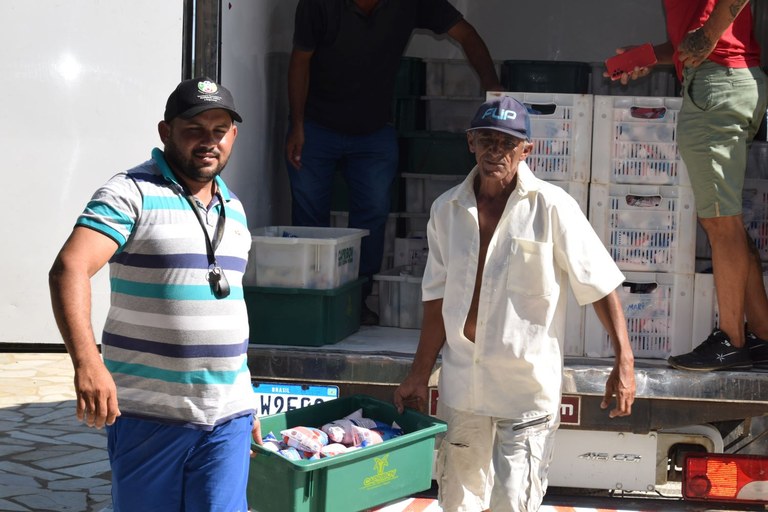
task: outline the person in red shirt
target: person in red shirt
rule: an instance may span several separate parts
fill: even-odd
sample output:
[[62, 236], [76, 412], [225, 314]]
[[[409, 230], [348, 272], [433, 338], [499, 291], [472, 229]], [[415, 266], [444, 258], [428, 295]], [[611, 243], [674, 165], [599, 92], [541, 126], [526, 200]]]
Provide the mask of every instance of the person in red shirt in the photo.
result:
[[[745, 370], [768, 363], [768, 301], [763, 283], [760, 256], [745, 229], [742, 217], [742, 192], [749, 148], [766, 112], [767, 89], [765, 73], [760, 69], [760, 51], [754, 36], [752, 14], [747, 0], [664, 0], [669, 41], [654, 47], [658, 63], [674, 64], [683, 86], [683, 104], [678, 118], [677, 135], [680, 154], [687, 167], [695, 199], [698, 219], [709, 239], [720, 323], [706, 339], [690, 353], [669, 357], [668, 364], [679, 369], [706, 371], [724, 369]], [[649, 67], [636, 69], [621, 76], [622, 84], [650, 73]]]

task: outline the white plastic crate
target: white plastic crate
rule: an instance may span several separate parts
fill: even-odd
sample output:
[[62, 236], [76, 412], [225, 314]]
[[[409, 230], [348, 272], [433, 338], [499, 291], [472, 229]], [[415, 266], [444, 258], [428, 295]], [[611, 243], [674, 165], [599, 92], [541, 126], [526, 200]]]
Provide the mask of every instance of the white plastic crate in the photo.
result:
[[[447, 59], [425, 58], [426, 72], [426, 96], [482, 97], [485, 92], [482, 87], [479, 77], [466, 59]], [[499, 72], [499, 64], [497, 63], [496, 68]]]
[[252, 230], [252, 244], [243, 284], [247, 286], [272, 287], [286, 287], [308, 289], [334, 289], [357, 278], [359, 270], [360, 246], [362, 238], [368, 234], [368, 230], [345, 228], [309, 227], [289, 226], [270, 226]]
[[429, 249], [428, 245], [428, 241], [425, 233], [414, 232], [406, 238], [396, 238], [394, 246], [395, 247], [394, 258], [394, 267], [410, 265], [422, 266], [426, 264]]
[[[692, 322], [694, 274], [686, 274], [642, 272], [625, 272], [625, 281], [617, 290], [626, 320], [630, 343], [636, 358], [648, 358], [665, 359], [669, 356], [684, 353], [690, 351]], [[586, 309], [585, 339], [586, 353], [587, 357], [608, 357], [614, 355], [610, 339], [591, 306]]]
[[[760, 253], [760, 257], [763, 262], [768, 261], [768, 180], [762, 179], [745, 179], [742, 194], [742, 217], [747, 232]], [[706, 233], [700, 224], [696, 227], [696, 257], [702, 259], [711, 259], [711, 250]]]
[[[385, 270], [390, 269], [394, 253], [394, 240], [396, 236], [397, 228], [397, 223], [400, 213], [390, 213], [387, 219], [385, 230], [385, 235], [382, 266], [380, 270]], [[343, 211], [331, 211], [331, 227], [344, 228], [348, 228], [349, 216], [349, 212]]]
[[423, 316], [422, 297], [421, 289], [424, 267], [416, 265], [408, 265], [396, 267], [373, 276], [373, 280], [378, 283], [378, 289], [379, 325], [385, 326], [414, 329], [421, 328]]
[[574, 295], [571, 291], [567, 280], [561, 291], [566, 294], [566, 322], [564, 336], [564, 356], [571, 356], [580, 357], [584, 356], [585, 346], [585, 328], [586, 308], [579, 305]]
[[748, 179], [768, 179], [768, 142], [755, 140], [752, 143], [748, 157], [747, 169], [745, 177]]
[[687, 170], [679, 154], [677, 144], [677, 118], [682, 105], [682, 98], [652, 97], [594, 96], [594, 128], [592, 142], [592, 159], [591, 182], [596, 183], [652, 184], [661, 185], [681, 185], [690, 186]]
[[592, 95], [512, 92], [494, 92], [487, 92], [488, 99], [504, 96], [511, 96], [528, 107], [531, 124], [531, 140], [533, 147], [531, 155], [525, 160], [539, 178], [549, 181], [565, 181], [588, 182], [590, 175], [590, 163], [592, 143], [593, 99]]
[[420, 233], [422, 234], [426, 232], [429, 219], [429, 213], [423, 213], [403, 212], [399, 214], [404, 221], [404, 230], [406, 237], [413, 236]]
[[748, 233], [758, 250], [762, 261], [768, 261], [768, 180], [745, 180], [742, 197], [743, 211], [743, 219]]
[[414, 173], [400, 173], [405, 182], [405, 211], [411, 213], [429, 213], [432, 203], [442, 194], [453, 187], [461, 183], [467, 177], [463, 175], [423, 174]]
[[[715, 327], [719, 325], [719, 315], [713, 274], [709, 273], [696, 273], [694, 281], [694, 292], [691, 346], [686, 350], [684, 350], [680, 353], [685, 353], [693, 349], [706, 339]], [[763, 278], [764, 286], [768, 287], [768, 275], [764, 274]]]
[[568, 181], [551, 181], [550, 183], [563, 189], [576, 200], [582, 211], [586, 216], [588, 212], [588, 200], [589, 184], [580, 182]]
[[696, 218], [692, 191], [689, 187], [642, 185], [603, 185], [592, 183], [590, 187], [589, 221], [621, 270], [639, 271], [694, 273]]

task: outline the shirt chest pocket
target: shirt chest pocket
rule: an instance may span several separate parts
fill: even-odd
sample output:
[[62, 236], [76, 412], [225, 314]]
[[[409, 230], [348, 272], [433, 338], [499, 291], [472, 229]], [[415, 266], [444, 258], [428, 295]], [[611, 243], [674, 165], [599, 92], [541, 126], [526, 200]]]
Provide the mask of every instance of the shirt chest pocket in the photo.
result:
[[555, 273], [553, 251], [553, 243], [539, 242], [529, 240], [517, 239], [512, 241], [508, 263], [507, 282], [507, 290], [530, 296], [543, 296], [550, 295], [555, 284]]

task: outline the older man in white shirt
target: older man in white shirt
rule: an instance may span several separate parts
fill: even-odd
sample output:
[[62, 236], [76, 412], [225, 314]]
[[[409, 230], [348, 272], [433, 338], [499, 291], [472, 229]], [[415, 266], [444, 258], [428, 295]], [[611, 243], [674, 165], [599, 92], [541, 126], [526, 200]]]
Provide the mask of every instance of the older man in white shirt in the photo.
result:
[[617, 360], [607, 382], [602, 407], [607, 409], [613, 396], [617, 403], [607, 416], [629, 416], [635, 393], [634, 362], [621, 305], [615, 290], [625, 279], [575, 201], [562, 189], [535, 177], [524, 160], [531, 152], [529, 117], [525, 106], [506, 95], [481, 105], [466, 136], [477, 163], [464, 182], [442, 195], [432, 205], [428, 229], [429, 255], [423, 281], [424, 316], [419, 345], [409, 375], [395, 392], [394, 401], [400, 411], [404, 405], [425, 408], [428, 379], [442, 349], [438, 415], [448, 422], [448, 432], [440, 447], [438, 463], [439, 504], [446, 511], [535, 511], [540, 507], [545, 492], [554, 439], [559, 419], [567, 283], [581, 305], [592, 303], [612, 341]]

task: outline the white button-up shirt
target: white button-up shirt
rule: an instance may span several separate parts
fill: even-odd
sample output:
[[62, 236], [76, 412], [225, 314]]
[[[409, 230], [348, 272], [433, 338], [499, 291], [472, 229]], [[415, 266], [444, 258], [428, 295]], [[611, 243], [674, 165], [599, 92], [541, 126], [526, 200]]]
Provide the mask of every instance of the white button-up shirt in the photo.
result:
[[480, 244], [477, 205], [473, 184], [478, 168], [473, 169], [465, 181], [442, 195], [433, 203], [427, 229], [429, 253], [422, 285], [423, 301], [443, 299], [442, 313], [446, 331], [446, 342], [442, 350], [442, 366], [439, 385], [440, 400], [452, 408], [489, 416], [517, 419], [557, 413], [560, 401], [567, 283], [582, 306], [607, 295], [623, 282], [623, 276], [574, 199], [561, 188], [536, 178], [525, 162], [520, 162], [516, 187], [509, 199], [488, 247], [480, 292], [475, 343], [468, 340], [463, 333], [473, 294]]

